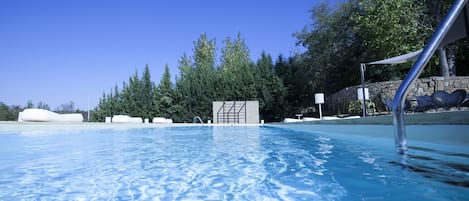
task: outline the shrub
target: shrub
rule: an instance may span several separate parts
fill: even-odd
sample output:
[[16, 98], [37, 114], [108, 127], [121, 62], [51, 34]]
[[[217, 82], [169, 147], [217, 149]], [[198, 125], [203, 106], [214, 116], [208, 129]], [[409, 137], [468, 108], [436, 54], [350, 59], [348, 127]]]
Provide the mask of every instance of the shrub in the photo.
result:
[[[359, 100], [355, 100], [357, 101], [353, 101], [349, 102], [348, 107], [348, 112], [349, 114], [358, 115], [362, 115], [362, 102]], [[367, 114], [370, 114], [376, 112], [376, 107], [374, 102], [369, 100], [366, 100], [366, 108]]]

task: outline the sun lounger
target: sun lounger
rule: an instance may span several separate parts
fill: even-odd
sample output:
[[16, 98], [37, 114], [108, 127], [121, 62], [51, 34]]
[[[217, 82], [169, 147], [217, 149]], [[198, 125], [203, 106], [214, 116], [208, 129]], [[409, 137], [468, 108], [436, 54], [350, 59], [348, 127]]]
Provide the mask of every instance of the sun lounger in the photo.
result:
[[29, 108], [24, 110], [24, 111], [19, 113], [18, 121], [21, 122], [83, 122], [83, 117], [81, 113], [57, 114], [59, 113], [49, 111], [47, 110], [35, 108]]
[[155, 117], [152, 119], [152, 123], [159, 124], [169, 124], [173, 123], [172, 119], [167, 119], [163, 117]]
[[322, 120], [320, 118], [308, 117], [304, 117], [303, 120], [304, 121], [306, 122], [311, 121], [315, 121]]
[[286, 118], [282, 121], [285, 123], [300, 122], [304, 121], [300, 119]]
[[[390, 110], [388, 111], [392, 111], [392, 102], [394, 102], [390, 99], [384, 99], [384, 102], [387, 107]], [[407, 111], [411, 109], [411, 105], [410, 101], [406, 100], [405, 103], [404, 111]]]
[[463, 103], [466, 98], [466, 91], [464, 90], [459, 89], [450, 94], [445, 91], [437, 91], [432, 94], [432, 101], [436, 106], [440, 108], [443, 107], [447, 109], [451, 107], [457, 107], [459, 108]]
[[430, 96], [417, 96], [416, 99], [418, 105], [416, 109], [416, 111], [421, 112], [431, 109], [435, 107], [432, 101], [432, 97]]
[[469, 94], [466, 94], [466, 98], [465, 99], [461, 105], [461, 107], [469, 107]]

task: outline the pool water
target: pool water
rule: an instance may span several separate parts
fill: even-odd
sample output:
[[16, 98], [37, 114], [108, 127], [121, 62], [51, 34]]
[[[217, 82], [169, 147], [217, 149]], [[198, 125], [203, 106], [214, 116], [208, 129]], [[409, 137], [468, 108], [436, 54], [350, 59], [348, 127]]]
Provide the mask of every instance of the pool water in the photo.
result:
[[392, 139], [375, 138], [296, 131], [288, 129], [261, 127], [202, 127], [177, 127], [155, 128], [73, 130], [65, 132], [12, 132], [0, 133], [0, 200], [469, 200], [469, 156], [466, 147], [414, 142], [404, 157], [395, 153]]

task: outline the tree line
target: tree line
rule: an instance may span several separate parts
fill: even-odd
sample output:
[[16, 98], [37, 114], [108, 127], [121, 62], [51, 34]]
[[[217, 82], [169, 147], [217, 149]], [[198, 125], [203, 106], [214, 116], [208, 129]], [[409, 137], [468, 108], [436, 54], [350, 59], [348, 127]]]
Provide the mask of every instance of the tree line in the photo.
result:
[[279, 77], [275, 74], [273, 61], [270, 55], [263, 53], [260, 59], [255, 64], [250, 58], [249, 50], [240, 34], [234, 39], [228, 38], [224, 41], [219, 61], [217, 57], [216, 40], [209, 38], [206, 34], [202, 34], [198, 40], [194, 42], [193, 56], [183, 55], [179, 61], [179, 68], [180, 74], [175, 78], [176, 82], [172, 84], [169, 66], [165, 65], [165, 70], [159, 84], [152, 82], [148, 64], [140, 77], [137, 71], [128, 81], [123, 83], [121, 89], [117, 86], [108, 94], [104, 93], [93, 115], [95, 121], [103, 121], [105, 117], [119, 114], [123, 114], [151, 119], [155, 117], [163, 117], [170, 118], [177, 122], [190, 122], [194, 116], [199, 116], [206, 120], [211, 119], [212, 113], [212, 101], [219, 100], [259, 100], [262, 118], [274, 121], [282, 118], [282, 112], [279, 106], [282, 105], [286, 91]]

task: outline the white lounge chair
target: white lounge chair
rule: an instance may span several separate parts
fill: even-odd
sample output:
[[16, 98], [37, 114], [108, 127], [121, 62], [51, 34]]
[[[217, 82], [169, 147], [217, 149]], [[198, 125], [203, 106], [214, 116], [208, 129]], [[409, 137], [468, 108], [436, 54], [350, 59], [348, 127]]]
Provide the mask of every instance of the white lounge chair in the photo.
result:
[[83, 122], [83, 117], [81, 113], [60, 114], [43, 109], [35, 108], [29, 108], [24, 110], [24, 111], [19, 113], [18, 120], [20, 122]]

